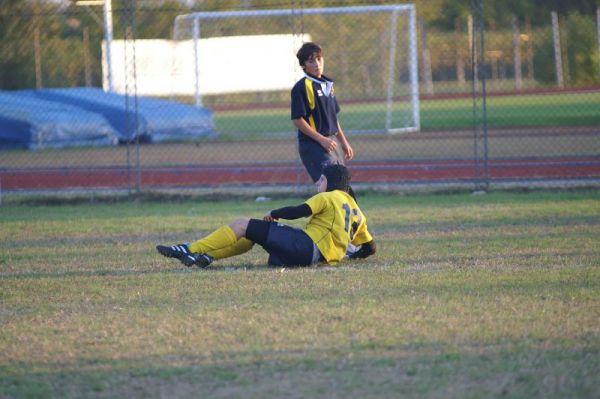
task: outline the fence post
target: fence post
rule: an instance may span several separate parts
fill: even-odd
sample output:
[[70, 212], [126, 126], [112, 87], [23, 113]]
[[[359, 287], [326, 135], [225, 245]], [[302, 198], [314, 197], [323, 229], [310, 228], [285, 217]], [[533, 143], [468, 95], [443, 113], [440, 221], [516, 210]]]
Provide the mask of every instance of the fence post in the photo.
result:
[[86, 87], [92, 87], [92, 75], [90, 58], [89, 53], [89, 28], [85, 27], [83, 30], [83, 51], [84, 69], [85, 83]]
[[533, 39], [533, 35], [531, 27], [531, 19], [528, 15], [525, 18], [526, 39], [527, 43], [527, 77], [529, 81], [534, 81], [534, 70]]
[[394, 61], [396, 56], [397, 46], [397, 35], [398, 13], [395, 9], [391, 14], [390, 19], [390, 50], [389, 54], [388, 77], [387, 105], [385, 124], [386, 131], [389, 132], [391, 128], [392, 116], [392, 101], [394, 92], [395, 80], [395, 76]]
[[431, 59], [429, 50], [427, 46], [427, 35], [424, 20], [421, 16], [419, 19], [419, 28], [421, 39], [421, 49], [423, 68], [423, 78], [425, 86], [425, 90], [427, 94], [432, 95], [434, 92], [432, 78]]
[[[474, 176], [475, 190], [482, 190], [487, 191], [489, 187], [488, 154], [488, 143], [486, 93], [484, 31], [485, 27], [484, 22], [484, 0], [472, 0], [471, 5], [473, 16], [470, 20], [471, 43], [472, 85], [473, 111], [473, 136], [474, 158]], [[478, 82], [482, 83], [479, 88]], [[481, 99], [481, 104], [477, 103]]]
[[113, 92], [113, 78], [112, 47], [113, 34], [112, 11], [112, 0], [104, 0], [104, 5], [103, 9], [104, 17], [104, 30], [106, 49], [107, 78], [107, 86], [106, 88], [108, 92]]
[[464, 86], [466, 82], [465, 77], [464, 61], [461, 55], [461, 47], [462, 42], [461, 37], [461, 27], [460, 20], [456, 17], [455, 24], [455, 42], [456, 48], [455, 52], [456, 56], [456, 69], [457, 79], [460, 86]]
[[[468, 35], [469, 55], [471, 60], [475, 60], [476, 58], [474, 43], [474, 38], [473, 19], [473, 15], [469, 14], [467, 23], [468, 25]], [[473, 80], [476, 81], [478, 80], [478, 73], [475, 67], [472, 71], [473, 76]]]
[[[139, 194], [141, 191], [141, 169], [140, 146], [139, 112], [138, 103], [136, 63], [135, 40], [136, 27], [135, 22], [135, 9], [131, 5], [126, 11], [126, 24], [124, 42], [125, 40], [125, 52], [126, 72], [125, 76], [126, 82], [126, 110], [128, 125], [133, 124], [127, 130], [133, 132], [133, 140], [128, 140], [127, 147], [127, 160], [129, 171], [129, 186], [130, 194], [134, 193]], [[133, 146], [135, 156], [134, 161], [131, 160], [130, 147]], [[133, 93], [129, 93], [129, 82], [130, 78], [133, 88]], [[133, 108], [132, 110], [129, 103], [130, 97], [133, 101]], [[128, 48], [132, 54], [128, 54]]]
[[39, 26], [36, 26], [34, 33], [34, 48], [35, 68], [36, 84], [36, 88], [39, 89], [43, 88], [43, 82], [41, 60], [41, 56], [40, 31]]
[[518, 91], [522, 89], [522, 71], [520, 45], [520, 35], [517, 16], [513, 14], [512, 17], [513, 44], [513, 59], [515, 82], [515, 87]]
[[596, 16], [597, 32], [598, 52], [598, 71], [599, 81], [600, 79], [600, 5], [596, 10]]
[[562, 65], [562, 55], [560, 41], [560, 37], [558, 17], [557, 12], [553, 11], [551, 14], [552, 20], [553, 40], [554, 46], [555, 62], [555, 66], [557, 82], [558, 87], [563, 88], [564, 86], [563, 70]]

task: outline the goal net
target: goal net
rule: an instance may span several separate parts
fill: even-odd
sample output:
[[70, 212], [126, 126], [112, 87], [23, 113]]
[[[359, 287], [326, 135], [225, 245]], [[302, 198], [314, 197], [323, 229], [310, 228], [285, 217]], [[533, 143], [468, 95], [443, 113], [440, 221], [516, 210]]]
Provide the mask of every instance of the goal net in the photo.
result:
[[[177, 16], [174, 23], [174, 40], [170, 83], [172, 96], [187, 97], [196, 104], [213, 109], [215, 113], [228, 111], [249, 112], [260, 115], [289, 107], [291, 86], [304, 75], [294, 55], [304, 41], [315, 41], [323, 47], [325, 60], [325, 75], [335, 80], [336, 95], [342, 109], [340, 116], [342, 126], [347, 134], [416, 132], [419, 128], [418, 70], [416, 48], [415, 6], [411, 4], [396, 5], [268, 10], [257, 10], [191, 13]], [[282, 126], [263, 122], [262, 131], [276, 133]], [[244, 126], [222, 128], [243, 132]], [[291, 129], [288, 117], [286, 126]]]

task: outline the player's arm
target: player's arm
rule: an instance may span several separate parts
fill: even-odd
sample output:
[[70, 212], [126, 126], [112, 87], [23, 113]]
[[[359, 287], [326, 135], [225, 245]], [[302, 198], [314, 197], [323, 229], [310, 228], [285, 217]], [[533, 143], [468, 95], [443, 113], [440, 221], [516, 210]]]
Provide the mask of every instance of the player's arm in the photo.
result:
[[269, 212], [265, 215], [263, 219], [267, 221], [271, 221], [275, 220], [280, 219], [292, 220], [310, 216], [312, 215], [312, 211], [308, 204], [304, 203], [297, 206], [290, 206], [276, 209]]
[[314, 129], [302, 118], [291, 119], [294, 125], [300, 132], [319, 143], [327, 152], [333, 151], [337, 146], [336, 141], [324, 136], [319, 133]]
[[364, 259], [376, 253], [376, 245], [374, 240], [367, 227], [366, 219], [363, 214], [359, 211], [359, 220], [352, 225], [352, 229], [354, 233], [351, 243], [356, 246], [361, 246], [356, 252], [347, 255], [351, 259]]
[[339, 122], [338, 120], [337, 125], [337, 129], [338, 131], [337, 136], [340, 142], [345, 155], [345, 160], [349, 160], [353, 159], [354, 155], [354, 154], [353, 150], [348, 141], [343, 131]]
[[351, 259], [363, 259], [368, 257], [376, 253], [376, 245], [373, 239], [371, 241], [362, 244], [359, 250], [349, 255], [350, 260]]

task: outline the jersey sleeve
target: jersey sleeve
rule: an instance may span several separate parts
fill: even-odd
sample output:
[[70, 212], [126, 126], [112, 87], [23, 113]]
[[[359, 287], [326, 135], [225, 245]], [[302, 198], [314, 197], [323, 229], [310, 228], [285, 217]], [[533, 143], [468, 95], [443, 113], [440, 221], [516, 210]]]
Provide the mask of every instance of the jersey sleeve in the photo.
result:
[[302, 117], [306, 117], [309, 114], [304, 97], [305, 97], [304, 91], [302, 89], [302, 85], [298, 83], [292, 88], [291, 95], [291, 119], [297, 119]]
[[324, 193], [319, 193], [310, 198], [305, 202], [310, 208], [312, 212], [312, 216], [319, 213], [325, 208], [327, 204], [323, 195], [322, 194]]
[[366, 222], [364, 219], [364, 215], [363, 214], [363, 219], [359, 225], [358, 229], [355, 233], [351, 243], [356, 246], [361, 245], [368, 242], [373, 240], [373, 238], [368, 230]]
[[281, 219], [293, 220], [301, 218], [311, 216], [311, 208], [305, 203], [302, 204], [297, 206], [291, 206], [275, 209], [270, 212], [271, 216], [276, 219], [283, 218]]

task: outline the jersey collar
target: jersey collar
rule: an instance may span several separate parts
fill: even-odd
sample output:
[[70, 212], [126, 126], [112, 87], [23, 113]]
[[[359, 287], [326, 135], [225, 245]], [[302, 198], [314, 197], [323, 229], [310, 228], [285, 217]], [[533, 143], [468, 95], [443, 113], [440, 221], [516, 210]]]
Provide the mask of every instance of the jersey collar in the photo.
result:
[[324, 75], [321, 75], [321, 78], [311, 75], [305, 72], [305, 77], [310, 80], [320, 85], [323, 92], [326, 96], [330, 96], [333, 90], [333, 86], [334, 82], [333, 80]]

